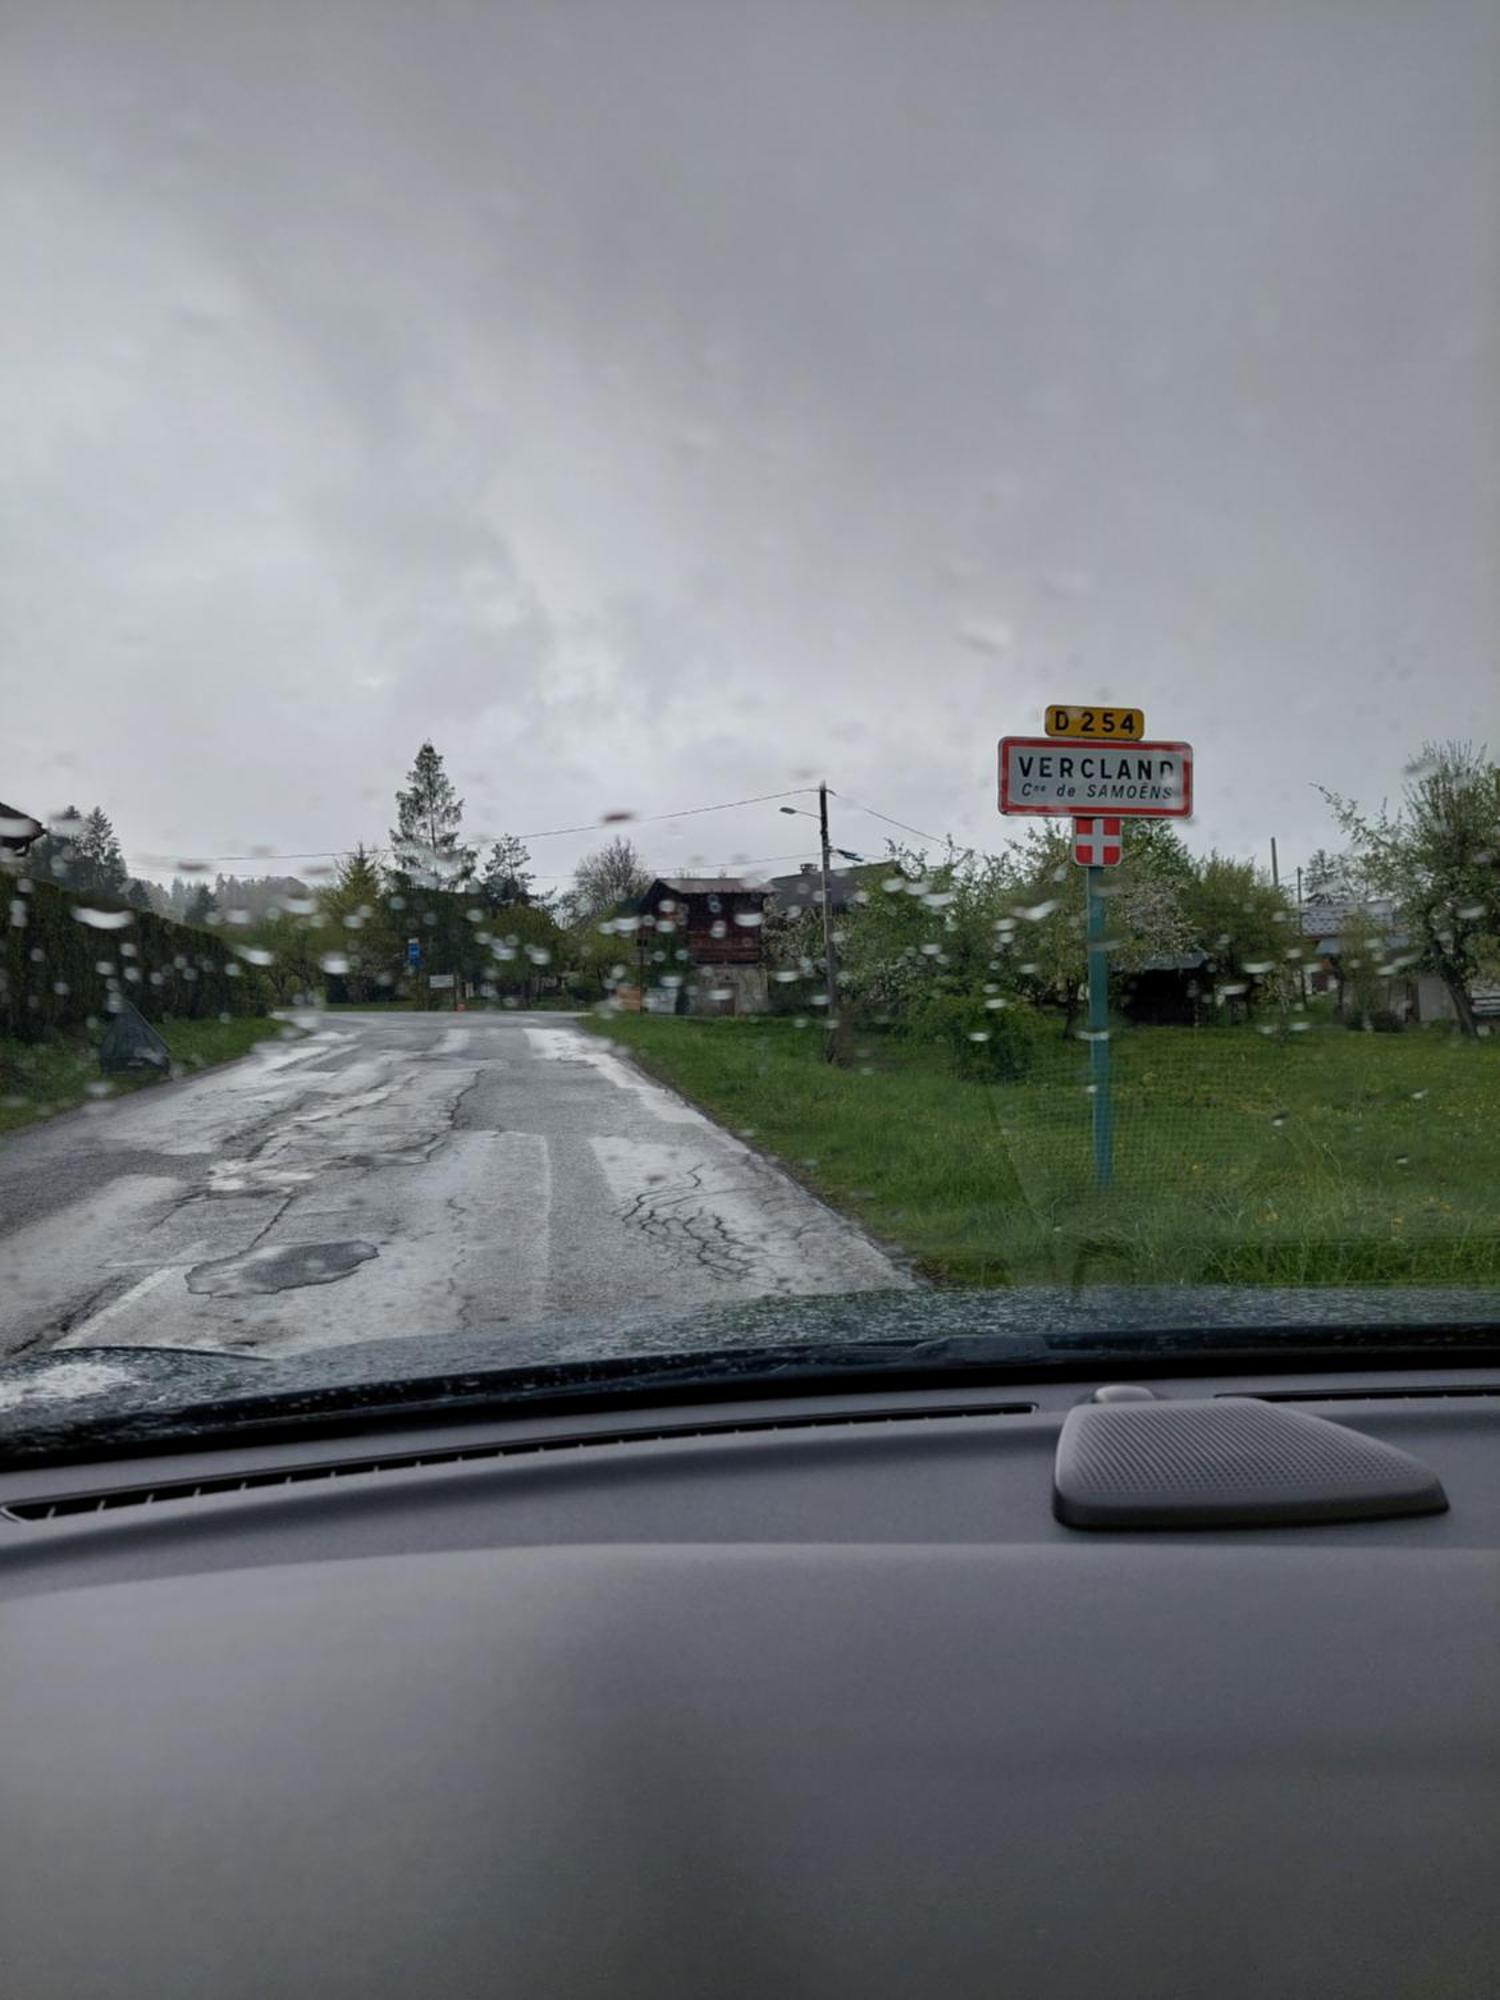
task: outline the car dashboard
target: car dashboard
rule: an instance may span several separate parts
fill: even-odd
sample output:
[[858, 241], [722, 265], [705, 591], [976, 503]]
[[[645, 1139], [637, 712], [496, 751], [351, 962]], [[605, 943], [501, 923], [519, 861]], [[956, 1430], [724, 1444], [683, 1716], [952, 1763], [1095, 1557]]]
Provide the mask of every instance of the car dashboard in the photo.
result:
[[1445, 1511], [1294, 1526], [1083, 1531], [1058, 1519], [1053, 1479], [1063, 1424], [1108, 1379], [829, 1392], [395, 1426], [358, 1435], [13, 1470], [0, 1475], [1, 1917], [7, 1989], [26, 2000], [87, 1996], [761, 1994], [1197, 1996], [1494, 1995], [1500, 1979], [1500, 1369], [1371, 1370], [1153, 1378], [1151, 1397], [1290, 1405], [1409, 1454], [1441, 1479]]

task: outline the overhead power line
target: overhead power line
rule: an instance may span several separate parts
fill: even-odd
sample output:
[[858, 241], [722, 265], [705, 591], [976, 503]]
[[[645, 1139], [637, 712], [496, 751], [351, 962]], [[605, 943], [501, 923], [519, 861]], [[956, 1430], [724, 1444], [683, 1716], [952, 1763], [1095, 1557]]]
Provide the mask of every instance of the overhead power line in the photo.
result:
[[[565, 827], [524, 831], [513, 837], [525, 841], [581, 834], [595, 834], [612, 825], [646, 825], [718, 813], [810, 794], [816, 788], [804, 787], [649, 815], [621, 815], [618, 821], [609, 818]], [[372, 845], [357, 844], [338, 849], [204, 855], [183, 858], [161, 853], [132, 853], [131, 861], [186, 872], [224, 863], [255, 863], [336, 860], [362, 849], [373, 858], [390, 854], [390, 844]], [[829, 788], [832, 796], [847, 806], [923, 840], [941, 844], [945, 837], [926, 831]], [[763, 861], [802, 858], [798, 856], [772, 856]], [[760, 861], [740, 865], [762, 865]]]
[[[511, 837], [524, 841], [582, 833], [597, 833], [607, 826], [651, 824], [687, 817], [700, 816], [808, 794], [814, 788], [802, 787], [780, 792], [661, 813], [644, 815], [624, 814], [567, 827], [524, 831]], [[131, 859], [180, 870], [227, 862], [302, 861], [339, 858], [357, 851], [358, 845], [340, 849], [208, 855], [194, 856], [187, 860], [160, 853], [134, 853]], [[363, 851], [372, 857], [391, 853], [389, 843], [377, 846], [363, 845]]]
[[861, 804], [849, 795], [837, 792], [830, 787], [830, 794], [854, 809], [883, 821], [919, 838], [941, 844], [946, 837], [925, 831], [877, 810]]
[[[801, 787], [796, 789], [663, 813], [644, 815], [621, 815], [618, 824], [646, 824], [731, 810], [741, 807], [805, 795], [812, 791], [813, 787]], [[569, 827], [523, 832], [516, 836], [523, 841], [579, 833], [592, 833], [617, 822], [608, 819]]]

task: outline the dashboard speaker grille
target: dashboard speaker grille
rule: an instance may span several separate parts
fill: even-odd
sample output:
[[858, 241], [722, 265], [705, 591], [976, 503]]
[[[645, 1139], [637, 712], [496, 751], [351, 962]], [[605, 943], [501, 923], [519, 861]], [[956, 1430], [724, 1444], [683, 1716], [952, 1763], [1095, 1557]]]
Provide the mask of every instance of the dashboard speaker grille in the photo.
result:
[[1090, 1529], [1185, 1529], [1348, 1521], [1445, 1510], [1448, 1504], [1441, 1483], [1429, 1468], [1402, 1450], [1321, 1417], [1252, 1397], [1083, 1405], [1070, 1410], [1059, 1437], [1054, 1476], [1054, 1513], [1067, 1526]]

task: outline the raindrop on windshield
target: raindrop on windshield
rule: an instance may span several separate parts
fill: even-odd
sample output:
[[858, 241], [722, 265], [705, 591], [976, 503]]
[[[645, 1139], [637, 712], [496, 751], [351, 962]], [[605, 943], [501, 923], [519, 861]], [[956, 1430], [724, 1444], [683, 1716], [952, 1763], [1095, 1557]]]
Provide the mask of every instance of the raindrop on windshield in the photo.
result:
[[130, 911], [101, 910], [75, 904], [72, 911], [75, 920], [100, 930], [116, 930], [130, 927], [134, 922], [134, 913]]
[[996, 655], [1006, 653], [1014, 645], [1015, 635], [1014, 628], [1001, 618], [979, 618], [970, 620], [958, 627], [956, 636], [961, 643], [975, 650]]

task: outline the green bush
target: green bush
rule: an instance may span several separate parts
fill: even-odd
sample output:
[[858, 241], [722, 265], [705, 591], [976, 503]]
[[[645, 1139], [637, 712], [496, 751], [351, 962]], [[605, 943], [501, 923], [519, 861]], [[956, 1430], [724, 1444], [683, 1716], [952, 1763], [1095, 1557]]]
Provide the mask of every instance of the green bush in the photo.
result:
[[920, 1001], [910, 1014], [908, 1031], [913, 1038], [942, 1045], [955, 1074], [967, 1080], [991, 1082], [1015, 1081], [1029, 1074], [1037, 1060], [1045, 1025], [1031, 1008], [1011, 1002], [1000, 1008], [988, 1007], [984, 993], [932, 993]]
[[51, 884], [8, 872], [0, 877], [0, 1035], [35, 1042], [58, 1031], [99, 1022], [111, 1011], [112, 996], [123, 993], [148, 1019], [259, 1015], [267, 1012], [266, 988], [258, 968], [241, 960], [226, 940], [196, 927], [182, 925], [95, 893], [73, 893]]

